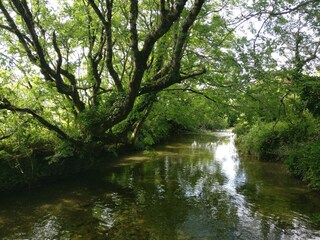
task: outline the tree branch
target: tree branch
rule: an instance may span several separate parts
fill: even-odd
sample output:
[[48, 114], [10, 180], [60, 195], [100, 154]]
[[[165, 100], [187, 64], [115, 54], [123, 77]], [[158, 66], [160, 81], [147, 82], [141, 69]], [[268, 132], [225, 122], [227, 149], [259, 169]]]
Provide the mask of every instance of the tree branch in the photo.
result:
[[194, 93], [198, 95], [202, 95], [203, 96], [207, 99], [211, 101], [216, 103], [217, 101], [209, 96], [203, 92], [190, 88], [169, 88], [171, 89], [166, 89], [163, 91], [186, 91]]
[[4, 140], [11, 137], [12, 136], [17, 132], [19, 128], [29, 121], [31, 119], [28, 119], [26, 120], [21, 124], [19, 126], [15, 126], [17, 127], [10, 133], [0, 137], [0, 141], [3, 140]]
[[20, 108], [15, 106], [11, 104], [9, 100], [3, 97], [0, 97], [0, 110], [3, 109], [10, 110], [8, 111], [14, 112], [18, 112], [22, 113], [29, 114], [32, 116], [45, 127], [49, 130], [52, 131], [54, 131], [60, 139], [66, 140], [74, 142], [76, 141], [73, 139], [64, 132], [61, 129], [54, 125], [49, 122], [45, 119], [39, 115], [33, 110], [28, 108]]
[[107, 44], [106, 61], [108, 70], [119, 92], [123, 92], [124, 91], [119, 75], [114, 68], [113, 63], [113, 50], [112, 31], [111, 26], [112, 16], [113, 0], [107, 0], [107, 15], [108, 23], [109, 23], [106, 27], [106, 32], [107, 36], [106, 40]]
[[4, 15], [9, 25], [9, 28], [3, 28], [8, 30], [11, 32], [12, 32], [18, 37], [19, 41], [22, 45], [27, 54], [27, 55], [31, 62], [36, 63], [37, 59], [33, 54], [26, 41], [24, 36], [18, 28], [14, 21], [6, 9], [1, 0], [0, 1], [0, 9]]
[[176, 83], [179, 83], [187, 79], [193, 78], [204, 74], [205, 72], [206, 74], [206, 69], [202, 69], [197, 71], [196, 71], [183, 76], [174, 77], [171, 75], [169, 75], [161, 79], [155, 83], [150, 84], [142, 87], [139, 93], [139, 95], [141, 95], [152, 92], [158, 92]]
[[[98, 17], [105, 27], [106, 29], [109, 25], [109, 24], [107, 20], [105, 18], [102, 13], [99, 9], [97, 5], [95, 4], [94, 0], [88, 0], [89, 3], [97, 15]], [[108, 3], [111, 0], [107, 0]]]
[[137, 27], [138, 11], [139, 13], [138, 6], [138, 1], [136, 0], [131, 0], [130, 3], [130, 21], [129, 19], [130, 27], [130, 31], [131, 37], [130, 35], [131, 41], [131, 46], [132, 54], [137, 68], [140, 53], [138, 47], [138, 36]]
[[183, 52], [183, 48], [186, 42], [188, 35], [189, 30], [190, 28], [193, 24], [200, 11], [205, 0], [196, 0], [194, 4], [186, 19], [183, 24], [181, 28], [181, 31], [178, 37], [177, 42], [175, 46], [174, 51], [172, 62], [174, 70], [172, 71], [177, 72], [178, 72], [180, 68], [180, 62], [182, 58]]
[[320, 47], [320, 42], [318, 42], [313, 52], [309, 57], [304, 60], [303, 61], [303, 65], [305, 65], [309, 62], [317, 58], [317, 53]]
[[19, 14], [20, 14], [24, 21], [26, 25], [31, 36], [32, 41], [33, 45], [34, 46], [37, 53], [41, 68], [47, 72], [47, 74], [50, 74], [51, 70], [47, 63], [45, 59], [45, 55], [37, 34], [35, 30], [34, 20], [31, 12], [26, 2], [27, 1], [12, 0], [13, 5], [15, 6]]
[[57, 65], [57, 73], [60, 74], [61, 70], [62, 61], [62, 57], [61, 52], [58, 46], [55, 32], [53, 32], [53, 45], [56, 52], [58, 56]]
[[[111, 128], [115, 124], [125, 119], [133, 108], [135, 100], [139, 94], [142, 79], [147, 68], [147, 62], [156, 42], [166, 33], [170, 30], [171, 26], [178, 20], [186, 4], [187, 0], [176, 0], [174, 4], [166, 15], [166, 17], [162, 16], [159, 23], [145, 38], [142, 49], [139, 52], [138, 45], [138, 38], [136, 26], [136, 23], [138, 15], [138, 0], [131, 0], [130, 11], [131, 14], [130, 19], [130, 27], [133, 57], [135, 64], [133, 74], [129, 84], [128, 92], [124, 98], [120, 98], [115, 107], [111, 109], [112, 113], [101, 126], [101, 130], [104, 131]], [[182, 32], [187, 32], [193, 23], [201, 8], [205, 0], [197, 0], [190, 12], [182, 28]], [[165, 82], [162, 86], [169, 83], [176, 82], [176, 77], [180, 78], [174, 74], [171, 73], [170, 80]]]
[[0, 137], [0, 141], [10, 138], [16, 131], [15, 131], [11, 133]]
[[[76, 81], [74, 76], [66, 71], [64, 71], [58, 66], [62, 64], [62, 57], [57, 44], [55, 38], [53, 41], [55, 50], [58, 54], [58, 65], [57, 71], [54, 71], [49, 65], [46, 60], [45, 56], [45, 52], [40, 43], [35, 26], [35, 21], [33, 16], [28, 6], [26, 1], [22, 0], [13, 0], [9, 3], [13, 5], [13, 7], [15, 12], [20, 15], [31, 37], [29, 38], [24, 35], [18, 28], [15, 22], [1, 1], [0, 2], [0, 9], [4, 15], [8, 23], [11, 30], [7, 30], [14, 33], [18, 38], [23, 47], [26, 52], [29, 59], [33, 64], [39, 67], [46, 81], [55, 82], [58, 92], [70, 97], [71, 97], [74, 104], [78, 111], [82, 111], [85, 109], [85, 105], [81, 100], [76, 88]], [[66, 84], [61, 77], [60, 72], [67, 77], [70, 82], [71, 82], [72, 86]], [[30, 44], [30, 46], [28, 45], [27, 40]]]
[[176, 20], [178, 20], [187, 1], [188, 0], [177, 0], [174, 5], [168, 13], [164, 14], [162, 14], [162, 17], [160, 22], [158, 26], [149, 34], [148, 35], [145, 40], [141, 52], [144, 57], [144, 58], [148, 58], [153, 48], [153, 47], [157, 40], [161, 38], [171, 27]]
[[164, 18], [165, 18], [168, 12], [165, 7], [165, 0], [161, 0], [160, 3], [160, 10], [161, 14], [163, 17]]
[[[111, 24], [112, 16], [113, 0], [106, 0], [107, 8], [107, 20], [105, 17], [93, 0], [88, 0], [89, 3], [95, 12], [102, 23], [106, 31], [106, 42], [107, 46], [106, 53], [106, 61], [108, 70], [119, 92], [123, 92], [123, 87], [120, 79], [118, 74], [114, 68], [113, 65], [113, 50], [112, 31]], [[103, 47], [102, 49], [101, 47], [101, 53], [102, 51]]]
[[310, 1], [306, 1], [299, 4], [294, 7], [290, 8], [286, 9], [288, 10], [277, 12], [265, 12], [268, 14], [272, 17], [275, 17], [281, 15], [288, 14], [297, 10], [311, 3], [316, 3], [319, 1], [317, 0], [308, 0]]

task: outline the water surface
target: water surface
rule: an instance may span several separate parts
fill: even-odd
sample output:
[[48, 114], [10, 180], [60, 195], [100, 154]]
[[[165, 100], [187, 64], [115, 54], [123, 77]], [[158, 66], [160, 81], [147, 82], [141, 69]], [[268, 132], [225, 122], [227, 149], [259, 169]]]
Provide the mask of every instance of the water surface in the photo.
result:
[[0, 197], [0, 239], [153, 239], [278, 239], [320, 239], [320, 194], [309, 189], [299, 181], [288, 175], [280, 163], [262, 162], [239, 157], [234, 144], [234, 136], [229, 132], [212, 135], [185, 135], [175, 138], [152, 151], [137, 153], [122, 157], [113, 164], [52, 184], [25, 192], [20, 192]]

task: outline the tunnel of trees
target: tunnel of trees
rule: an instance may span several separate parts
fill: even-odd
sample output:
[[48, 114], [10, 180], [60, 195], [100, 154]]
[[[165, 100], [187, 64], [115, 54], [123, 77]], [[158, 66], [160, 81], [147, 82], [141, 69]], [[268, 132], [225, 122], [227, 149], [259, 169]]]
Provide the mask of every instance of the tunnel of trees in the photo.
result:
[[304, 179], [314, 188], [320, 188], [320, 118], [320, 77], [319, 73], [320, 19], [320, 2], [316, 0], [249, 1], [161, 0], [156, 1], [72, 0], [49, 1], [31, 0], [0, 0], [0, 188], [10, 187], [20, 182], [30, 182], [43, 176], [64, 174], [75, 171], [94, 163], [94, 159], [107, 152], [114, 152], [121, 148], [145, 148], [154, 144], [178, 130], [212, 130], [235, 127], [241, 152], [265, 159], [284, 160], [290, 172]]

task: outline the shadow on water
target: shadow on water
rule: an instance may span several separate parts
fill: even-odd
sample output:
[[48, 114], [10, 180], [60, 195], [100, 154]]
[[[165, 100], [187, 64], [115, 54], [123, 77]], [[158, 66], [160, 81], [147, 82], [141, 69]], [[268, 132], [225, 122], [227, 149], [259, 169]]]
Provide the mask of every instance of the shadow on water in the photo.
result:
[[320, 239], [320, 224], [315, 221], [320, 215], [320, 194], [310, 190], [295, 179], [287, 175], [282, 164], [267, 162], [261, 162], [250, 159], [240, 159], [234, 144], [234, 135], [228, 132], [211, 135], [185, 135], [177, 137], [150, 152], [142, 152], [123, 157], [112, 166], [102, 167], [98, 170], [81, 174], [73, 178], [25, 193], [17, 193], [0, 197], [0, 239], [6, 239], [210, 239]]

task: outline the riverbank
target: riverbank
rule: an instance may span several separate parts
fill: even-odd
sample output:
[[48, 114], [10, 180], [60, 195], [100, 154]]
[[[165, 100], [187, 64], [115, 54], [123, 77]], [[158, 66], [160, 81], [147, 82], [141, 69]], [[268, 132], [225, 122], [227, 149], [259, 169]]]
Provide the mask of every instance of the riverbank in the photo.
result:
[[84, 156], [81, 151], [69, 157], [61, 156], [56, 156], [54, 160], [52, 160], [52, 152], [44, 151], [33, 151], [32, 155], [25, 157], [12, 159], [8, 161], [0, 159], [0, 192], [8, 192], [20, 189], [33, 188], [51, 182], [68, 177], [81, 172], [96, 168], [100, 164], [115, 161], [118, 155], [125, 153], [132, 152], [135, 150], [130, 146], [117, 145], [119, 146], [114, 146], [108, 150], [106, 148], [102, 151], [91, 151], [93, 152], [86, 151]]
[[0, 192], [6, 192], [24, 188], [30, 188], [45, 184], [45, 182], [53, 181], [84, 170], [89, 168], [94, 162], [90, 159], [86, 159], [90, 161], [85, 162], [85, 159], [80, 160], [75, 158], [62, 158], [58, 160], [60, 161], [50, 163], [44, 156], [39, 156], [35, 154], [26, 158], [16, 159], [12, 161], [8, 161], [0, 160]]
[[[93, 147], [87, 146], [85, 150], [83, 146], [80, 152], [72, 150], [70, 156], [57, 153], [53, 150], [41, 148], [41, 150], [31, 150], [32, 154], [25, 156], [11, 156], [6, 159], [0, 159], [0, 192], [9, 192], [21, 189], [35, 188], [60, 179], [67, 178], [79, 173], [95, 169], [102, 165], [106, 165], [111, 164], [118, 160], [121, 156], [143, 150], [130, 145], [118, 144], [114, 144], [109, 146]], [[175, 135], [172, 134], [157, 140], [153, 146], [157, 145]], [[195, 134], [192, 132], [178, 131], [179, 134]], [[151, 145], [146, 148], [149, 149]]]

